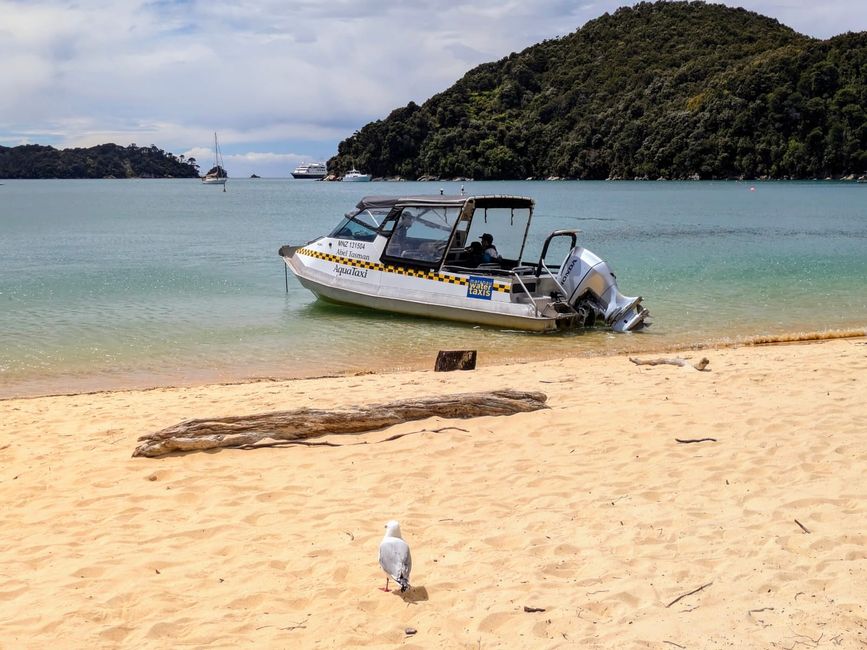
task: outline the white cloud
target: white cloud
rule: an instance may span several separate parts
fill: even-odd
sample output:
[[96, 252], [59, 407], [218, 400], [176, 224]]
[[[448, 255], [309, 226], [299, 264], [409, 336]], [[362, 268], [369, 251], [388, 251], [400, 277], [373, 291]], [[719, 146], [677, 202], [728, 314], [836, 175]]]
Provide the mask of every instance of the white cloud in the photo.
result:
[[[0, 144], [13, 145], [26, 141], [61, 146], [86, 146], [103, 142], [150, 144], [177, 153], [208, 145], [217, 130], [228, 163], [240, 165], [237, 175], [262, 172], [247, 165], [274, 165], [264, 173], [286, 175], [286, 164], [302, 159], [324, 159], [334, 154], [338, 142], [365, 124], [412, 100], [419, 103], [448, 87], [475, 65], [497, 59], [541, 41], [570, 33], [587, 21], [629, 3], [610, 1], [580, 3], [573, 0], [395, 0], [386, 4], [378, 0], [209, 0], [0, 0]], [[833, 0], [816, 4], [804, 0], [746, 1], [739, 5], [773, 17], [803, 33], [823, 38], [849, 30], [867, 30], [867, 4]]]

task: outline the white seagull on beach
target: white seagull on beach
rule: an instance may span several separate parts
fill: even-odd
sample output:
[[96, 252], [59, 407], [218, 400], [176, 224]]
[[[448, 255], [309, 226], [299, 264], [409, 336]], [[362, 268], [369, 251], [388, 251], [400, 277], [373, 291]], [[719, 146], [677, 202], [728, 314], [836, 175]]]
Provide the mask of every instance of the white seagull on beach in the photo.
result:
[[400, 585], [400, 592], [408, 591], [412, 562], [409, 545], [402, 539], [399, 523], [393, 519], [385, 524], [386, 531], [379, 548], [379, 561], [380, 565], [387, 575], [384, 591], [389, 592], [388, 583], [391, 578]]

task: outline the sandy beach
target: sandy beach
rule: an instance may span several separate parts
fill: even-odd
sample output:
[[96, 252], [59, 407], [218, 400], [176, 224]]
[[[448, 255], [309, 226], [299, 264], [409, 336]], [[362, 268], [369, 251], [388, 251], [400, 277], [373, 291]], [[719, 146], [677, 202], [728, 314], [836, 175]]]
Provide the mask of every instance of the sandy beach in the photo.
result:
[[[453, 648], [863, 648], [867, 639], [867, 338], [850, 338], [809, 343], [736, 347], [658, 355], [710, 360], [707, 371], [669, 365], [639, 366], [620, 356], [487, 366], [483, 357], [473, 372], [405, 372], [300, 380], [0, 400], [0, 648], [327, 648], [362, 647]], [[330, 408], [499, 388], [541, 391], [548, 396], [548, 409], [509, 416], [460, 420], [426, 419], [359, 435], [321, 438], [343, 446], [228, 449], [151, 458], [131, 458], [138, 437], [191, 418], [239, 415], [311, 406]], [[412, 588], [405, 594], [385, 592], [376, 552], [388, 519], [398, 519], [413, 556]]]

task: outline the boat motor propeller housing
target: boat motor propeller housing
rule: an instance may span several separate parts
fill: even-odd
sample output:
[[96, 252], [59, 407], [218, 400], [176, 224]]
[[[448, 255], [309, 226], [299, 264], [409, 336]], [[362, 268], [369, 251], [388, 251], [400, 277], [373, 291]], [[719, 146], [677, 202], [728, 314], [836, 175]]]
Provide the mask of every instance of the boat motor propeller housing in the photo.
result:
[[637, 331], [648, 325], [645, 320], [649, 315], [649, 311], [641, 306], [642, 297], [630, 297], [622, 295], [618, 289], [615, 276], [606, 262], [590, 251], [580, 246], [573, 246], [560, 269], [557, 279], [566, 294], [565, 299], [578, 313], [590, 309], [616, 332]]

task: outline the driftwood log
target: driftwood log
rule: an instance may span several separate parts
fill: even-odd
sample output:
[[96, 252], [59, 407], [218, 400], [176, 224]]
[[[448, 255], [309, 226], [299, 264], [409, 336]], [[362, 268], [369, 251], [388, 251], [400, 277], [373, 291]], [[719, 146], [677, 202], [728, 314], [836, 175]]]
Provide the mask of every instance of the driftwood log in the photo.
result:
[[636, 365], [649, 365], [653, 366], [665, 364], [687, 367], [691, 367], [700, 371], [704, 371], [709, 363], [708, 358], [703, 358], [697, 363], [693, 364], [685, 359], [679, 358], [665, 358], [645, 360], [629, 357], [629, 360]]
[[375, 430], [401, 423], [435, 417], [462, 419], [484, 416], [508, 415], [547, 408], [545, 404], [547, 397], [544, 393], [506, 390], [488, 392], [455, 394], [421, 399], [411, 399], [339, 410], [302, 409], [213, 419], [188, 420], [154, 433], [141, 436], [132, 456], [156, 457], [179, 451], [196, 451], [227, 447], [248, 447], [264, 440], [299, 440], [331, 434], [352, 434]]

